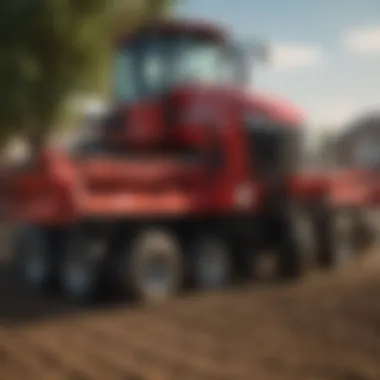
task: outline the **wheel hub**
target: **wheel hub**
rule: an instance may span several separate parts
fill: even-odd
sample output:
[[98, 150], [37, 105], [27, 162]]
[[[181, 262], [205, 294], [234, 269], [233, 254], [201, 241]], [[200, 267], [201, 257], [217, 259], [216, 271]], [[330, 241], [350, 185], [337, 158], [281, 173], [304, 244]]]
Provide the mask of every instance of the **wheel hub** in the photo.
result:
[[44, 238], [38, 230], [27, 228], [21, 232], [21, 239], [19, 243], [20, 255], [22, 271], [23, 276], [27, 283], [35, 287], [41, 287], [46, 282], [49, 275], [49, 268], [47, 247]]
[[77, 241], [73, 237], [73, 240], [69, 245], [64, 257], [62, 265], [61, 280], [63, 286], [69, 298], [76, 300], [89, 297], [93, 294], [94, 288], [97, 279], [100, 261], [102, 258], [106, 247], [102, 241], [96, 240], [83, 236], [85, 237], [79, 237]]
[[141, 279], [142, 285], [145, 290], [145, 292], [154, 296], [157, 297], [165, 296], [168, 292], [172, 285], [174, 279], [171, 271], [170, 266], [165, 260], [165, 259], [157, 255], [152, 257], [151, 259], [146, 262]]
[[88, 270], [86, 268], [84, 263], [77, 263], [73, 262], [75, 263], [70, 263], [66, 265], [64, 277], [65, 277], [65, 287], [67, 291], [71, 294], [80, 296], [86, 292], [89, 285], [90, 279], [88, 274]]
[[26, 279], [29, 283], [34, 285], [38, 285], [42, 284], [45, 280], [47, 275], [47, 267], [45, 259], [41, 255], [32, 254], [34, 255], [29, 256], [24, 259], [24, 275]]

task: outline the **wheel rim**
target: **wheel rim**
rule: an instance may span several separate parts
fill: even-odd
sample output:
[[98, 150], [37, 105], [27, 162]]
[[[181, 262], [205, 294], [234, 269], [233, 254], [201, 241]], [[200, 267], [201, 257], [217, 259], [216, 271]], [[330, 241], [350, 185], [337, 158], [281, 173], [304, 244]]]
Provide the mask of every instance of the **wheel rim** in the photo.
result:
[[21, 241], [22, 263], [23, 276], [27, 283], [34, 287], [40, 287], [46, 282], [49, 271], [49, 266], [47, 260], [47, 248], [42, 236], [36, 231], [29, 230], [25, 231]]
[[24, 276], [28, 283], [35, 286], [39, 286], [43, 284], [47, 277], [47, 271], [48, 273], [46, 261], [40, 253], [39, 255], [35, 255], [29, 256], [24, 259]]
[[225, 285], [229, 278], [230, 274], [230, 267], [226, 249], [224, 244], [211, 240], [202, 243], [198, 250], [196, 266], [196, 271], [197, 283], [201, 288], [212, 289], [220, 288]]
[[62, 264], [61, 280], [63, 288], [68, 296], [73, 299], [80, 299], [89, 296], [93, 290], [97, 276], [97, 270], [100, 258], [101, 258], [104, 251], [104, 246], [95, 242], [89, 242], [82, 246], [82, 253], [78, 247], [78, 251], [72, 247], [68, 249]]
[[141, 286], [144, 293], [150, 297], [155, 298], [163, 298], [172, 292], [173, 286], [175, 282], [176, 277], [170, 264], [164, 257], [157, 254], [147, 259], [142, 269], [141, 282]]
[[66, 291], [71, 297], [75, 298], [79, 298], [86, 294], [91, 285], [91, 277], [88, 269], [86, 264], [84, 263], [77, 262], [74, 260], [71, 262], [66, 263], [63, 273], [64, 285]]

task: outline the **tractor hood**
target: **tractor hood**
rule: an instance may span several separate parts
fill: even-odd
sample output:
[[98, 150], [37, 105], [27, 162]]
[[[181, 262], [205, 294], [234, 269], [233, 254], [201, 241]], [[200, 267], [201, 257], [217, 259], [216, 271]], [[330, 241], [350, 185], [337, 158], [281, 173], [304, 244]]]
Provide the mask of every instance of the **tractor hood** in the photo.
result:
[[203, 110], [211, 109], [218, 111], [233, 106], [236, 112], [244, 114], [245, 112], [254, 113], [255, 116], [260, 117], [260, 114], [275, 121], [277, 121], [281, 124], [298, 126], [304, 122], [304, 116], [301, 110], [294, 105], [287, 101], [271, 95], [257, 92], [252, 92], [237, 88], [214, 85], [215, 86], [194, 84], [195, 85], [187, 85], [177, 89], [174, 93], [174, 97], [190, 106], [196, 105]]

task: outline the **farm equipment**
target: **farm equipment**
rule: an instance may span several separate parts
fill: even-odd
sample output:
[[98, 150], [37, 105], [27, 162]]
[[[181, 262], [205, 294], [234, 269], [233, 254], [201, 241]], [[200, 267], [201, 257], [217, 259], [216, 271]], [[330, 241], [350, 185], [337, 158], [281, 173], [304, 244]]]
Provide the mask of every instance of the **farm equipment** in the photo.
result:
[[6, 182], [7, 192], [3, 198], [8, 205], [9, 216], [20, 225], [15, 241], [16, 257], [23, 279], [38, 290], [57, 283], [69, 299], [81, 302], [92, 297], [102, 283], [146, 301], [160, 300], [175, 294], [188, 284], [203, 289], [215, 289], [252, 276], [259, 253], [268, 250], [275, 252], [278, 275], [285, 278], [298, 277], [313, 267], [334, 267], [350, 262], [359, 249], [355, 235], [358, 214], [362, 215], [369, 190], [366, 173], [359, 172], [311, 173], [297, 170], [302, 159], [302, 139], [305, 119], [293, 105], [258, 94], [251, 94], [243, 88], [248, 79], [247, 55], [232, 40], [226, 31], [214, 25], [170, 20], [145, 26], [131, 36], [118, 40], [115, 56], [115, 88], [113, 105], [87, 137], [70, 149], [63, 150], [48, 148], [26, 166], [13, 171]]

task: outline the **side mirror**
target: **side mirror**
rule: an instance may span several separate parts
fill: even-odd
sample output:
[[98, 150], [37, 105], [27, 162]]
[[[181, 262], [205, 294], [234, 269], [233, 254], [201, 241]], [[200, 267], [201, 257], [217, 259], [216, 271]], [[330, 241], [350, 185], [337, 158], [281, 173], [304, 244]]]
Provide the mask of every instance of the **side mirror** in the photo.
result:
[[271, 50], [270, 46], [266, 43], [252, 42], [248, 42], [244, 43], [244, 41], [242, 44], [242, 48], [246, 53], [247, 56], [255, 61], [263, 63], [266, 63], [270, 62], [271, 58]]
[[269, 44], [261, 42], [249, 41], [246, 42], [242, 41], [237, 41], [230, 44], [227, 49], [229, 53], [233, 56], [243, 57], [243, 59], [253, 60], [259, 62], [266, 63], [270, 62], [271, 58], [271, 49]]
[[236, 79], [238, 83], [242, 86], [248, 86], [251, 82], [251, 78], [250, 74], [252, 71], [252, 67], [256, 62], [267, 63], [271, 60], [271, 50], [268, 44], [255, 42], [232, 42], [227, 48], [227, 53], [236, 63]]

